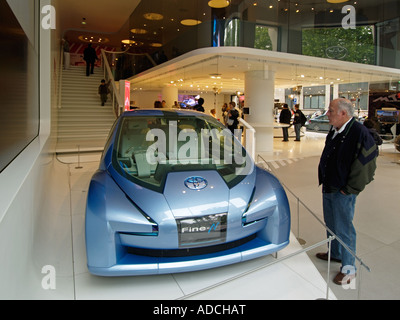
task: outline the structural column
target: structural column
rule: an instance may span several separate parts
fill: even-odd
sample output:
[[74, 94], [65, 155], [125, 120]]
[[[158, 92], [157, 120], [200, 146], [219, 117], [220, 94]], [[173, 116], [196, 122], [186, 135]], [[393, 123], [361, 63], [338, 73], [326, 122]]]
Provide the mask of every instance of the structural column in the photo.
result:
[[162, 89], [162, 99], [166, 101], [166, 106], [167, 108], [171, 108], [174, 104], [175, 101], [178, 101], [178, 88], [174, 86], [167, 86]]
[[269, 69], [267, 64], [263, 71], [250, 71], [245, 74], [245, 107], [249, 109], [249, 114], [244, 117], [246, 121], [256, 129], [256, 153], [273, 151], [273, 138], [274, 116], [273, 114], [274, 106], [275, 71]]

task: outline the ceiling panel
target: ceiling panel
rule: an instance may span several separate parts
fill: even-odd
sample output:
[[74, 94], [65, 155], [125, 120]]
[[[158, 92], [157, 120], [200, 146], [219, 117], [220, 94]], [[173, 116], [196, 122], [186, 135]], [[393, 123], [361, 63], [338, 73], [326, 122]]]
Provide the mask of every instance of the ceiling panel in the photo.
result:
[[176, 86], [181, 91], [216, 92], [231, 93], [244, 91], [244, 79], [247, 72], [271, 70], [275, 71], [275, 86], [279, 88], [288, 88], [300, 86], [315, 86], [337, 84], [365, 82], [398, 81], [400, 77], [400, 70], [368, 65], [284, 53], [245, 48], [232, 48], [222, 47], [218, 48], [199, 49], [167, 62], [130, 79], [132, 83], [133, 90], [158, 90], [168, 86]]
[[[70, 0], [60, 0], [58, 3], [57, 9], [59, 13], [59, 23], [63, 34], [69, 30], [74, 30], [77, 34], [82, 33], [95, 33], [112, 36], [114, 33], [116, 36], [116, 44], [120, 44], [121, 38], [118, 34], [121, 29], [128, 21], [130, 16], [140, 2], [140, 0]], [[87, 23], [86, 25], [82, 25], [82, 19], [85, 18]]]

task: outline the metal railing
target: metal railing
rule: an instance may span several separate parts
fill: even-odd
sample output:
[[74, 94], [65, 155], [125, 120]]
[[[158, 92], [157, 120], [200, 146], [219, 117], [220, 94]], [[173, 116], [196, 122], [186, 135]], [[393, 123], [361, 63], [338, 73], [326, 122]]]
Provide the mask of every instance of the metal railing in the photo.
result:
[[59, 64], [58, 68], [59, 70], [58, 83], [58, 87], [57, 94], [58, 92], [57, 106], [60, 110], [62, 107], [62, 85], [63, 77], [64, 59], [64, 48], [61, 44], [60, 49], [60, 53]]
[[256, 131], [250, 124], [243, 119], [242, 118], [238, 118], [240, 123], [245, 127], [244, 138], [245, 144], [244, 146], [247, 151], [251, 156], [254, 161], [256, 152], [255, 149], [256, 143], [256, 139], [255, 135]]
[[[333, 240], [337, 240], [358, 262], [360, 265], [356, 279], [351, 281], [357, 281], [357, 299], [360, 299], [362, 278], [362, 269], [364, 268], [369, 272], [371, 271], [369, 267], [338, 237], [334, 234], [316, 214], [292, 191], [283, 183], [281, 182], [287, 192], [295, 198], [297, 203], [297, 210], [291, 210], [292, 213], [297, 211], [297, 218], [298, 222], [297, 227], [297, 238], [299, 238], [300, 228], [299, 219], [300, 221], [300, 206], [303, 206], [306, 210], [330, 235], [325, 239], [309, 246], [279, 258], [277, 253], [274, 261], [260, 265], [260, 266], [244, 271], [241, 273], [188, 294], [185, 294], [176, 300], [185, 300], [207, 292], [224, 285], [244, 277], [261, 270], [266, 269], [271, 266], [312, 250], [325, 245], [328, 245], [328, 259], [325, 297], [321, 299], [329, 300], [331, 289], [330, 287], [331, 283], [330, 277], [331, 267], [331, 244]], [[265, 169], [276, 175], [273, 171], [273, 169], [263, 157], [259, 155], [257, 157], [257, 164], [260, 165], [260, 160]], [[301, 245], [305, 246], [305, 242]]]
[[[351, 254], [360, 265], [362, 267], [369, 272], [372, 272], [368, 265], [365, 264], [363, 260], [359, 257], [345, 244], [341, 238], [336, 235], [333, 231], [329, 229], [326, 225], [318, 216], [318, 215], [309, 208], [287, 185], [281, 181], [281, 183], [287, 192], [293, 196], [296, 201], [297, 205], [297, 210], [296, 208], [297, 216], [297, 237], [304, 246], [305, 242], [300, 238], [300, 206], [304, 207], [307, 212], [324, 228], [329, 235], [328, 239], [333, 238], [330, 240], [337, 240], [343, 247], [346, 250]], [[258, 155], [257, 158], [257, 163], [260, 164], [259, 159], [266, 166], [265, 170], [266, 169], [276, 176], [277, 176], [274, 170], [262, 156]], [[359, 282], [358, 289], [358, 298], [360, 297], [361, 279], [361, 272], [362, 268], [361, 267], [357, 278]], [[329, 276], [330, 260], [331, 260], [330, 253], [330, 244], [329, 246], [329, 255], [328, 274]]]
[[123, 111], [124, 107], [124, 99], [120, 91], [118, 80], [128, 79], [138, 73], [157, 65], [150, 55], [146, 53], [138, 54], [129, 53], [128, 50], [120, 52], [101, 50], [101, 53], [104, 71], [104, 77], [107, 81], [111, 80], [112, 85], [111, 90], [111, 94], [113, 98], [113, 108], [116, 117], [119, 117]]
[[[274, 261], [267, 263], [243, 272], [239, 274], [219, 282], [211, 285], [189, 294], [187, 294], [177, 299], [178, 300], [183, 300], [191, 298], [195, 296], [211, 290], [220, 286], [224, 285], [241, 278], [261, 270], [299, 255], [326, 244], [327, 244], [330, 249], [330, 243], [335, 237], [329, 237], [329, 238], [313, 245], [282, 257], [280, 258], [277, 257]], [[329, 284], [329, 273], [328, 271], [327, 285], [325, 299], [328, 300], [329, 298], [329, 293], [330, 289]]]
[[104, 71], [104, 77], [106, 81], [112, 80], [111, 81], [111, 90], [112, 102], [114, 113], [117, 118], [120, 116], [124, 106], [124, 103], [119, 90], [116, 85], [114, 78], [114, 75], [109, 64], [106, 54], [106, 51], [102, 48], [101, 53]]

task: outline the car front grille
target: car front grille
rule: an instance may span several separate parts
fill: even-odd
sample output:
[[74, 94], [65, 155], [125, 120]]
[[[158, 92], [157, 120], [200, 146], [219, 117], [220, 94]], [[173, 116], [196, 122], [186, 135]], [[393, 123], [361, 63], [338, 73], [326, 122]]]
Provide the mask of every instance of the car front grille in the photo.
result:
[[251, 236], [231, 242], [212, 246], [203, 247], [195, 248], [173, 249], [147, 249], [131, 247], [125, 247], [128, 253], [137, 255], [155, 257], [177, 257], [194, 256], [206, 254], [214, 253], [235, 248], [245, 244], [256, 238], [256, 234], [251, 235]]

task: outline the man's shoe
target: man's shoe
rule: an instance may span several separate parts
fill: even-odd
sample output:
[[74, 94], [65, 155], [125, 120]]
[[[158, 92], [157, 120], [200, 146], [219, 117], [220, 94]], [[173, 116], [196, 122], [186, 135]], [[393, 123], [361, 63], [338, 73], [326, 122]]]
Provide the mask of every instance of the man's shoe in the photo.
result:
[[[318, 258], [325, 261], [328, 261], [329, 255], [328, 257], [328, 253], [317, 253], [316, 256]], [[331, 261], [332, 261], [336, 262], [341, 263], [341, 260], [333, 257], [331, 255]]]
[[341, 272], [339, 272], [335, 277], [333, 281], [335, 284], [339, 285], [350, 284], [352, 280], [356, 278], [356, 274], [345, 274]]

